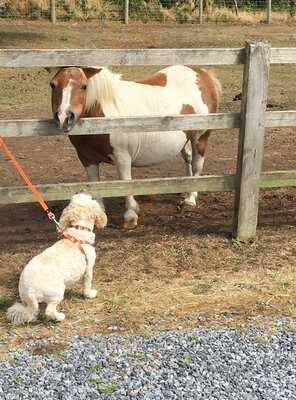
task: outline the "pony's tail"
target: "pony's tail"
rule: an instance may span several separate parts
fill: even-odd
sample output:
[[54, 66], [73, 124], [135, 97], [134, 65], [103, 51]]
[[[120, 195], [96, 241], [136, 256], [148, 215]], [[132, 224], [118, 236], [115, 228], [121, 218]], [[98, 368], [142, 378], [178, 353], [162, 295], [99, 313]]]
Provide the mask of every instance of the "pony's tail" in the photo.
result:
[[18, 325], [35, 320], [38, 314], [38, 304], [39, 303], [35, 302], [31, 304], [33, 305], [28, 305], [26, 306], [21, 303], [16, 303], [7, 310], [7, 316], [8, 320], [14, 324]]
[[212, 80], [218, 95], [219, 98], [219, 100], [222, 94], [222, 86], [220, 82], [213, 71], [211, 69], [207, 70], [207, 71]]

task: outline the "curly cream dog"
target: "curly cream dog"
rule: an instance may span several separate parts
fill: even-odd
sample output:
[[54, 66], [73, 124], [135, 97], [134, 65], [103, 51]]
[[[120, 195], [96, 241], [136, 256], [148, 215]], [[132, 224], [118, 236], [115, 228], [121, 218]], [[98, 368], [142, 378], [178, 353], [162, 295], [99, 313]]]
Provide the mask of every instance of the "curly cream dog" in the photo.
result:
[[20, 324], [35, 320], [38, 314], [39, 308], [39, 303], [43, 302], [47, 303], [45, 313], [48, 318], [58, 321], [64, 320], [65, 316], [63, 313], [57, 311], [57, 307], [64, 297], [64, 293], [66, 286], [79, 280], [82, 275], [84, 275], [84, 295], [88, 298], [92, 298], [96, 297], [97, 291], [91, 287], [93, 271], [96, 255], [93, 245], [95, 240], [94, 227], [101, 228], [105, 227], [107, 222], [106, 215], [98, 203], [88, 195], [81, 193], [73, 196], [69, 205], [64, 209], [60, 219], [60, 223], [63, 228], [64, 237], [53, 245], [32, 259], [25, 267], [21, 274], [19, 284], [19, 292], [22, 303], [17, 303], [10, 307], [7, 312], [8, 319], [15, 324]]

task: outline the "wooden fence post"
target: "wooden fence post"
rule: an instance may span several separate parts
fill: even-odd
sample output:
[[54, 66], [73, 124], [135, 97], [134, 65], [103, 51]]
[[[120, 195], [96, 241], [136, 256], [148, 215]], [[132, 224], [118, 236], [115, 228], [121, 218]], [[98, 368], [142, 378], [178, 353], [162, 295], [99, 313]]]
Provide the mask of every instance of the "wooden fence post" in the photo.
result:
[[270, 24], [272, 23], [272, 0], [267, 0], [267, 23]]
[[199, 0], [199, 24], [202, 24], [203, 22], [203, 0]]
[[50, 4], [51, 10], [50, 12], [51, 22], [55, 24], [56, 22], [56, 0], [51, 0]]
[[124, 21], [126, 25], [129, 23], [129, 0], [125, 0], [125, 12]]
[[238, 151], [237, 166], [237, 186], [235, 195], [234, 214], [234, 236], [238, 239], [243, 241], [254, 237], [256, 233], [258, 214], [259, 192], [259, 181], [263, 156], [264, 144], [265, 118], [267, 98], [268, 80], [270, 57], [270, 44], [265, 42], [246, 42], [245, 51], [245, 63], [243, 81], [243, 88], [241, 112], [241, 122]]

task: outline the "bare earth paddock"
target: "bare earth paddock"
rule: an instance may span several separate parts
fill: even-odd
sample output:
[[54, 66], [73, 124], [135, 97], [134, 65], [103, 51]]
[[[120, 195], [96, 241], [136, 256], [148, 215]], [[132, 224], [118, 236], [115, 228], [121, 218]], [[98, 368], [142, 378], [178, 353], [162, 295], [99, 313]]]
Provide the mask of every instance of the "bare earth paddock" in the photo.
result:
[[[119, 198], [105, 200], [111, 225], [97, 235], [97, 260], [93, 284], [98, 290], [98, 297], [93, 300], [83, 300], [80, 284], [69, 290], [62, 306], [66, 314], [66, 322], [55, 324], [44, 321], [17, 329], [7, 325], [5, 317], [6, 308], [16, 299], [19, 273], [29, 259], [56, 240], [56, 234], [36, 204], [0, 206], [0, 335], [4, 335], [6, 344], [15, 346], [32, 336], [36, 338], [54, 335], [60, 337], [61, 347], [65, 335], [110, 331], [114, 325], [122, 332], [149, 334], [154, 331], [179, 327], [230, 326], [241, 326], [246, 322], [252, 321], [272, 327], [272, 321], [281, 316], [296, 318], [296, 248], [296, 189], [261, 190], [259, 222], [257, 239], [251, 244], [241, 244], [231, 240], [231, 227], [233, 208], [232, 194], [200, 194], [197, 209], [180, 213], [177, 209], [179, 195], [145, 196], [138, 199], [141, 207], [140, 225], [135, 231], [126, 232], [121, 229], [123, 200]], [[144, 48], [151, 47], [168, 48], [243, 47], [246, 39], [267, 39], [273, 47], [296, 47], [295, 25], [245, 25], [207, 24], [203, 26], [185, 25], [132, 24], [128, 27], [118, 24], [107, 24], [103, 29], [97, 22], [79, 23], [59, 23], [54, 27], [48, 22], [8, 21], [0, 20], [0, 48]], [[7, 141], [29, 173], [34, 183], [74, 182], [87, 179], [71, 145], [66, 137], [11, 139]], [[50, 116], [50, 93], [47, 73], [41, 69], [0, 69], [0, 118], [45, 118]], [[295, 128], [267, 129], [263, 170], [295, 169]], [[204, 174], [234, 173], [236, 164], [237, 131], [222, 131], [212, 132], [207, 153]], [[269, 110], [295, 110], [296, 65], [271, 66], [268, 104]], [[241, 91], [242, 66], [215, 67], [223, 88], [221, 111], [240, 111], [240, 101], [233, 101], [233, 97]], [[181, 157], [153, 168], [134, 170], [134, 178], [182, 176], [184, 168]], [[4, 156], [0, 153], [0, 186], [22, 185]], [[156, 67], [116, 68], [129, 78], [142, 77], [160, 68]], [[113, 167], [103, 166], [103, 179], [113, 179], [116, 175]], [[51, 203], [58, 217], [66, 202]]]

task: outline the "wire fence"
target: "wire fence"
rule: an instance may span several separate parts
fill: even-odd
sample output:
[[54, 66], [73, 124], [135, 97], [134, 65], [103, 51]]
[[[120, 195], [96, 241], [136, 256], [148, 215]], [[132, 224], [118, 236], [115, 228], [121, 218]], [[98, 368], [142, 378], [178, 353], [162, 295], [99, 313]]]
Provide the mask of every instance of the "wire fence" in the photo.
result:
[[261, 22], [266, 16], [268, 3], [271, 3], [271, 9], [274, 15], [279, 18], [294, 18], [296, 14], [296, 0], [252, 0], [129, 0], [128, 7], [128, 15], [127, 12], [126, 3], [128, 0], [54, 0], [11, 0], [0, 0], [0, 17], [5, 18], [25, 18], [29, 19], [50, 18], [53, 12], [52, 3], [54, 3], [54, 8], [57, 20], [63, 21], [67, 21], [75, 19], [82, 20], [96, 19], [114, 21], [122, 21], [127, 19], [127, 15], [130, 20], [137, 20], [145, 22], [154, 21], [166, 22], [167, 21], [174, 21], [178, 23], [185, 23], [198, 21], [202, 22], [200, 16], [202, 12], [204, 21], [229, 22], [236, 20], [244, 20], [248, 22]]

